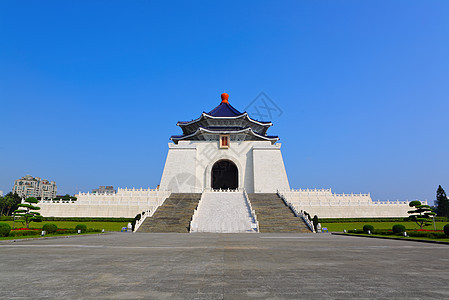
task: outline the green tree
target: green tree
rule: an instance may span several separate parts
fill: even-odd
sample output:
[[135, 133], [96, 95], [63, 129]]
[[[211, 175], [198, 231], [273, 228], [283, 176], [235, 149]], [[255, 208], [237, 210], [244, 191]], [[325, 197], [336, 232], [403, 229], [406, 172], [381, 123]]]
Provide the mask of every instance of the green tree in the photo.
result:
[[18, 208], [18, 204], [20, 204], [21, 200], [20, 196], [16, 193], [14, 193], [14, 194], [11, 192], [6, 195], [0, 199], [0, 215], [5, 215], [7, 216], [11, 214], [11, 212], [12, 212]]
[[6, 202], [5, 197], [0, 196], [0, 216], [3, 216], [6, 206]]
[[439, 186], [436, 193], [436, 200], [435, 202], [437, 214], [438, 216], [449, 217], [449, 200], [443, 188], [442, 188], [440, 184]]
[[419, 201], [411, 201], [409, 204], [410, 207], [414, 207], [415, 209], [407, 212], [412, 215], [408, 216], [408, 220], [416, 222], [421, 229], [425, 226], [429, 226], [432, 222], [431, 217], [437, 214], [433, 212], [429, 205], [424, 205]]
[[22, 203], [18, 205], [18, 209], [14, 211], [14, 215], [17, 216], [21, 219], [26, 222], [26, 227], [29, 228], [29, 223], [32, 221], [36, 221], [41, 220], [41, 216], [39, 212], [36, 211], [41, 209], [39, 207], [32, 205], [38, 203], [37, 199], [33, 197], [28, 197], [24, 202], [26, 203]]

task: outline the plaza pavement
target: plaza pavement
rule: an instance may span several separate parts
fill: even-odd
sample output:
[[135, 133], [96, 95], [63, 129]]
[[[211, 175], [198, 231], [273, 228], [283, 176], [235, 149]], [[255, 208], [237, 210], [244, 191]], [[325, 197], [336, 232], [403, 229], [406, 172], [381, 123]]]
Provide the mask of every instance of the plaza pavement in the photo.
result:
[[128, 299], [142, 298], [151, 299], [327, 299], [370, 298], [431, 299], [449, 298], [449, 246], [402, 241], [358, 238], [320, 234], [169, 234], [144, 233], [110, 233], [102, 235], [12, 242], [0, 241], [0, 297], [4, 299], [32, 299], [41, 298], [62, 299], [109, 298]]

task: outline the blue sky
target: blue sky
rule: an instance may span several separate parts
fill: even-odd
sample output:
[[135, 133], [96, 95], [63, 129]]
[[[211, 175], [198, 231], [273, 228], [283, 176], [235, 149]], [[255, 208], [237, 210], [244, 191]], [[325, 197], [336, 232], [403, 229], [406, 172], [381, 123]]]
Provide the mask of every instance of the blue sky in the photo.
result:
[[159, 184], [168, 148], [169, 137], [182, 131], [175, 125], [178, 120], [190, 120], [218, 105], [223, 90], [230, 94], [229, 102], [241, 111], [261, 92], [265, 92], [283, 112], [272, 116], [274, 125], [268, 132], [281, 138], [284, 159], [291, 186], [297, 188], [331, 188], [336, 192], [371, 192], [372, 199], [434, 199], [439, 184], [449, 191], [449, 1], [195, 1], [185, 2], [163, 1], [1, 1], [0, 7], [0, 108], [2, 123], [0, 131], [0, 189], [8, 193], [16, 179], [28, 174], [56, 181], [59, 194], [90, 190], [101, 184], [123, 187], [154, 187]]

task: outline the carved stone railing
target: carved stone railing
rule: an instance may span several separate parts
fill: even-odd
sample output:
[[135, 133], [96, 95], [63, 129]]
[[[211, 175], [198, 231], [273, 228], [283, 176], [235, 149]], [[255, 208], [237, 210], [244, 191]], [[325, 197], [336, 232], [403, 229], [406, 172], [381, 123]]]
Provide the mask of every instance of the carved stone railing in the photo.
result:
[[162, 198], [158, 198], [156, 204], [151, 206], [150, 208], [146, 210], [141, 212], [141, 219], [136, 221], [134, 228], [134, 232], [136, 232], [138, 228], [142, 225], [146, 218], [149, 217], [153, 216], [153, 215], [160, 206], [164, 203], [165, 199], [169, 197], [170, 195], [169, 193], [166, 197]]
[[289, 201], [285, 198], [283, 194], [278, 190], [277, 193], [278, 195], [291, 210], [292, 210], [296, 217], [300, 217], [312, 232], [315, 233], [315, 229], [312, 222], [309, 219], [302, 211], [298, 211], [296, 207]]
[[202, 205], [202, 201], [204, 197], [204, 192], [203, 192], [197, 206], [194, 211], [194, 214], [192, 215], [192, 219], [190, 222], [190, 232], [197, 232], [198, 226], [197, 220], [196, 220], [198, 217], [198, 211], [199, 209]]
[[247, 205], [249, 208], [250, 213], [253, 220], [253, 221], [252, 225], [254, 230], [257, 232], [259, 232], [259, 222], [258, 222], [256, 214], [254, 209], [252, 208], [250, 200], [247, 193], [245, 189], [244, 188], [243, 193], [244, 197]]

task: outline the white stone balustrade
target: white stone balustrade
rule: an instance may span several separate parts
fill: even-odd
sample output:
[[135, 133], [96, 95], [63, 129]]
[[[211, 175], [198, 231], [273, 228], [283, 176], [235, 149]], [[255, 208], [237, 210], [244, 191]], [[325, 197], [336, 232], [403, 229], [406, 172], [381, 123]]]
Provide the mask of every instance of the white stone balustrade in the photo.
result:
[[[409, 205], [409, 201], [372, 201], [370, 194], [343, 194], [336, 194], [332, 193], [331, 189], [293, 189], [285, 191], [278, 191], [278, 193], [290, 206], [295, 208], [299, 212], [305, 211], [312, 215], [316, 215], [321, 218], [343, 218], [366, 217], [395, 217], [408, 216]], [[427, 205], [427, 200], [421, 202]]]
[[162, 190], [152, 189], [125, 189], [119, 188], [116, 194], [103, 194], [81, 193], [76, 195], [77, 201], [63, 201], [57, 202], [51, 201], [40, 201], [38, 206], [42, 207], [40, 211], [43, 216], [49, 217], [51, 216], [60, 217], [127, 217], [132, 218], [139, 213], [161, 205], [166, 198], [170, 196], [171, 192]]

